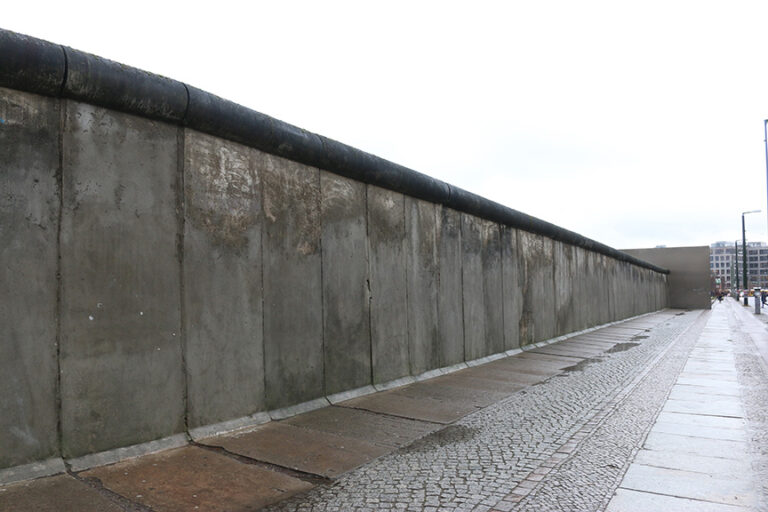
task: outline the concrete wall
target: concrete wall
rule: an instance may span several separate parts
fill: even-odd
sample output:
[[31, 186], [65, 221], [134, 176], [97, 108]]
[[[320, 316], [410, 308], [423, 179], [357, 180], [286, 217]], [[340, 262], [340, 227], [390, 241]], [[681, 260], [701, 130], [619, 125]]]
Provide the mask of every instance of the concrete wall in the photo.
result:
[[[281, 149], [265, 151], [258, 141], [247, 145], [227, 133], [248, 125], [250, 113], [235, 110], [244, 122], [200, 131], [171, 121], [182, 116], [171, 101], [107, 105], [76, 99], [101, 89], [82, 85], [88, 66], [71, 57], [67, 87], [40, 86], [44, 95], [69, 91], [64, 99], [0, 87], [0, 290], [0, 320], [4, 334], [0, 349], [0, 469], [53, 458], [72, 458], [170, 437], [211, 425], [250, 417], [344, 391], [387, 382], [503, 352], [560, 335], [666, 307], [666, 275], [658, 269], [582, 237], [345, 146], [324, 141], [330, 153], [319, 157], [312, 152], [312, 136], [272, 122], [263, 139]], [[0, 85], [9, 83], [4, 60], [9, 54], [0, 30]], [[189, 98], [208, 98], [205, 108], [231, 108], [189, 88]], [[184, 119], [209, 119], [190, 109]], [[22, 66], [35, 56], [26, 52]]]
[[47, 459], [59, 454], [57, 425], [58, 417], [58, 266], [58, 243], [60, 196], [58, 181], [60, 136], [59, 100], [3, 89], [0, 93], [0, 189], [0, 322], [2, 333], [0, 340], [0, 387], [4, 396], [0, 400], [0, 468], [23, 464], [31, 461]]
[[693, 247], [673, 247], [625, 250], [624, 252], [668, 269], [670, 270], [668, 291], [669, 295], [668, 303], [670, 307], [685, 309], [711, 309], [710, 290], [710, 271], [709, 260], [710, 250], [708, 246], [695, 246]]

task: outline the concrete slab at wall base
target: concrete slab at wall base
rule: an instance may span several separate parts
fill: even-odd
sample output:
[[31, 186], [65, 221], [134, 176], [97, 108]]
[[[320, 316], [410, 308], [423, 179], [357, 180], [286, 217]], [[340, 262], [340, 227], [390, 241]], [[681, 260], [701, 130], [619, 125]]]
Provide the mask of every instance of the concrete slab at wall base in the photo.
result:
[[324, 397], [316, 399], [284, 408], [270, 411], [268, 414], [273, 421], [284, 419], [303, 413], [308, 412], [331, 405], [329, 401]]
[[64, 461], [60, 458], [53, 458], [47, 460], [8, 468], [6, 469], [0, 469], [0, 485], [8, 484], [50, 476], [65, 472], [66, 468]]
[[199, 427], [189, 430], [189, 436], [194, 441], [218, 435], [229, 433], [234, 431], [247, 429], [258, 426], [271, 421], [270, 415], [266, 412], [261, 412], [256, 414], [228, 421], [222, 422], [216, 424]]
[[416, 382], [416, 378], [412, 376], [408, 376], [397, 379], [392, 380], [387, 382], [376, 384], [375, 383], [373, 387], [378, 391], [384, 391], [407, 385]]
[[337, 404], [344, 401], [374, 393], [377, 391], [375, 387], [370, 385], [343, 392], [333, 394], [326, 397], [332, 406]]

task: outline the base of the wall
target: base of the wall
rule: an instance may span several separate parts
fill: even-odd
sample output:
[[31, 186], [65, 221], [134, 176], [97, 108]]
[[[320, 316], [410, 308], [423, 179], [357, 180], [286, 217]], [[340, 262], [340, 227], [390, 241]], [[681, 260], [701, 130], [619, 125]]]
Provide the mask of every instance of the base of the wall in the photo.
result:
[[375, 387], [371, 385], [366, 386], [343, 392], [337, 393], [326, 397], [332, 406], [345, 401], [375, 393], [377, 391]]
[[194, 441], [228, 433], [235, 431], [247, 429], [255, 427], [271, 421], [270, 415], [266, 412], [260, 412], [255, 414], [219, 423], [197, 427], [189, 430], [189, 437]]
[[[646, 316], [657, 312], [650, 312], [644, 314], [604, 324], [543, 341], [465, 362], [428, 371], [416, 376], [407, 376], [390, 381], [330, 395], [284, 408], [266, 412], [261, 412], [245, 417], [190, 429], [188, 433], [180, 434], [149, 442], [70, 459], [65, 462], [72, 471], [82, 471], [94, 467], [115, 463], [120, 461], [187, 445], [190, 439], [194, 441], [219, 435], [248, 430], [272, 421], [280, 420], [317, 409], [381, 391], [385, 391], [476, 366], [538, 348], [600, 329]], [[49, 476], [66, 471], [65, 463], [60, 457], [48, 460], [0, 470], [0, 484], [7, 484]]]
[[172, 436], [148, 442], [101, 452], [67, 460], [67, 465], [75, 472], [80, 471], [94, 467], [112, 464], [120, 461], [154, 453], [174, 448], [182, 447], [188, 444], [188, 439], [186, 434], [177, 434]]
[[506, 351], [498, 353], [487, 356], [469, 361], [467, 361], [467, 365], [470, 367], [478, 366], [500, 359], [507, 357]]
[[378, 391], [384, 391], [407, 385], [416, 382], [416, 378], [413, 376], [406, 376], [387, 382], [374, 384], [373, 387]]
[[267, 412], [272, 420], [280, 420], [331, 405], [329, 401], [324, 397], [283, 408]]
[[65, 472], [66, 470], [65, 464], [61, 458], [53, 458], [47, 460], [13, 467], [5, 469], [0, 469], [0, 484], [8, 484], [45, 477]]

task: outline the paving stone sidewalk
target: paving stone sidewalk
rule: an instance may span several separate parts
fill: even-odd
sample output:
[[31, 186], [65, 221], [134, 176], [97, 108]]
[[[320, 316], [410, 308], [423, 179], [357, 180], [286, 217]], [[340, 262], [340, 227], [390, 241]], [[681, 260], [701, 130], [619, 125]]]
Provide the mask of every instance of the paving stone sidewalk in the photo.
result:
[[[586, 483], [561, 481], [556, 473], [595, 431], [626, 394], [629, 387], [647, 374], [647, 369], [664, 356], [669, 349], [681, 345], [681, 334], [704, 327], [700, 312], [668, 311], [602, 330], [589, 337], [588, 344], [599, 338], [613, 342], [610, 348], [595, 346], [590, 350], [578, 338], [531, 351], [536, 355], [578, 357], [566, 370], [473, 414], [349, 474], [331, 485], [318, 487], [300, 497], [285, 501], [269, 509], [273, 511], [407, 510], [412, 511], [468, 510], [599, 510], [618, 483], [606, 478], [605, 470], [615, 473], [615, 481], [621, 474], [639, 439], [626, 435], [617, 441], [626, 445], [623, 453], [610, 444], [592, 456], [604, 471], [582, 476], [588, 479]], [[547, 501], [532, 502], [527, 498], [537, 486], [545, 483], [554, 490]], [[584, 496], [590, 496], [592, 503], [583, 503]], [[647, 425], [639, 429], [641, 436]]]
[[765, 393], [762, 406], [749, 398], [750, 388], [762, 381], [762, 391], [765, 392], [765, 374], [760, 368], [760, 361], [754, 357], [756, 347], [750, 347], [744, 326], [755, 327], [756, 320], [743, 314], [741, 306], [732, 300], [716, 304], [704, 330], [698, 338], [659, 415], [624, 477], [607, 510], [611, 512], [635, 512], [651, 510], [665, 510], [723, 512], [755, 511], [768, 509], [759, 482], [767, 482], [760, 438], [753, 435], [764, 432]]
[[[662, 452], [667, 435], [687, 435], [685, 431], [670, 432], [663, 415], [689, 413], [661, 409], [667, 401], [690, 399], [690, 390], [681, 371], [696, 372], [713, 349], [717, 364], [734, 362], [742, 402], [746, 439], [726, 431], [750, 453], [755, 471], [764, 471], [767, 455], [754, 452], [767, 446], [765, 404], [766, 376], [754, 339], [766, 341], [765, 327], [726, 301], [711, 312], [663, 311], [430, 380], [358, 398], [250, 430], [202, 440], [182, 448], [106, 466], [8, 486], [0, 486], [0, 510], [120, 510], [143, 511], [217, 510], [326, 511], [402, 510], [425, 511], [454, 510], [498, 511], [521, 510], [623, 510], [620, 500], [630, 492], [644, 492], [635, 481], [638, 465], [651, 466], [644, 452]], [[718, 329], [731, 334], [733, 358], [726, 361], [716, 348]], [[760, 488], [749, 494], [760, 507]]]

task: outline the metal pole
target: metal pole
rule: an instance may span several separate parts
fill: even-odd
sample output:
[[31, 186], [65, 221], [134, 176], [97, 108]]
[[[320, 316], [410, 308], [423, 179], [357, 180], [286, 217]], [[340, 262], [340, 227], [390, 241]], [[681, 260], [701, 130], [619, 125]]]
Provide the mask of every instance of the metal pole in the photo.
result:
[[737, 293], [736, 298], [738, 301], [738, 293], [739, 285], [738, 287], [739, 275], [738, 252], [738, 241], [735, 241], [735, 251], [734, 255], [735, 267], [735, 271], [733, 275], [733, 282], [736, 286], [736, 291]]
[[742, 259], [743, 267], [743, 278], [744, 300], [744, 305], [748, 307], [748, 296], [747, 273], [747, 255], [746, 251], [745, 230], [745, 226], [744, 213], [742, 213], [742, 239], [743, 261]]
[[[768, 118], [764, 122], [764, 141], [766, 160], [766, 173], [767, 199], [768, 203]], [[768, 211], [767, 214], [768, 216]]]

